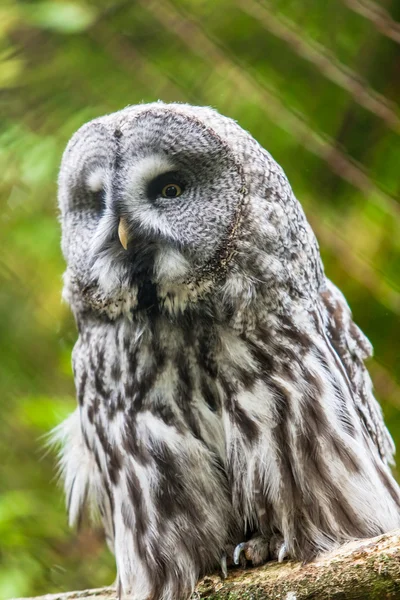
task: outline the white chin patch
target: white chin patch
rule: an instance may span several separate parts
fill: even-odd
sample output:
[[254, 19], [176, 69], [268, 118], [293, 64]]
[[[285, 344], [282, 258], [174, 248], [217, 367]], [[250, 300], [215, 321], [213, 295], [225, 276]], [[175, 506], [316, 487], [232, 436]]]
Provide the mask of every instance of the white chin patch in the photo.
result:
[[105, 294], [109, 295], [116, 291], [120, 286], [117, 270], [113, 264], [106, 258], [99, 257], [95, 262], [92, 268], [91, 272], [93, 279], [93, 281], [97, 282], [100, 288]]
[[190, 265], [181, 253], [172, 249], [162, 249], [157, 252], [155, 260], [155, 279], [157, 283], [162, 283], [182, 281], [188, 277], [190, 273]]

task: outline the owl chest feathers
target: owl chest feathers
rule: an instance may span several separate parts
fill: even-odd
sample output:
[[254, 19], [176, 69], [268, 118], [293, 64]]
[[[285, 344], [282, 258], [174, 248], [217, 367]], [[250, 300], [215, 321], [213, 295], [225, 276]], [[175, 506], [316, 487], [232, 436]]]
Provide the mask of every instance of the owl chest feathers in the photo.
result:
[[[132, 436], [138, 435], [141, 421], [151, 417], [155, 438], [157, 429], [168, 429], [184, 439], [189, 436], [213, 451], [225, 464], [227, 455], [223, 421], [225, 413], [230, 411], [234, 393], [239, 384], [245, 385], [250, 383], [255, 368], [255, 362], [244, 342], [226, 328], [210, 326], [205, 323], [189, 323], [182, 327], [172, 323], [166, 318], [150, 318], [146, 321], [134, 323], [124, 320], [110, 325], [84, 328], [74, 351], [74, 368], [83, 426], [93, 433], [93, 438], [108, 438], [112, 444], [118, 444], [117, 430], [129, 428]], [[252, 438], [254, 426], [251, 418], [241, 414], [240, 422], [246, 435]]]

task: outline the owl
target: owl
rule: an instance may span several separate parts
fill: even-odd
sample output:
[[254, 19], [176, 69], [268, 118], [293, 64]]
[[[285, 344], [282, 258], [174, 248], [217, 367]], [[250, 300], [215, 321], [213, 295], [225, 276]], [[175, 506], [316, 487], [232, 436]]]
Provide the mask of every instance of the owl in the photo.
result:
[[60, 427], [56, 435], [63, 444], [61, 463], [70, 523], [79, 523], [86, 505], [100, 517], [117, 565], [120, 594], [136, 600], [175, 600], [189, 598], [200, 576], [220, 566], [225, 573], [227, 561], [260, 563], [274, 558], [306, 561], [350, 539], [374, 536], [400, 526], [400, 490], [390, 472], [394, 448], [363, 361], [371, 355], [370, 343], [354, 323], [344, 296], [325, 276], [316, 239], [282, 169], [258, 143], [234, 121], [207, 107], [157, 102], [127, 108], [84, 124], [73, 136], [64, 153], [59, 178], [59, 200], [62, 228], [62, 249], [67, 264], [63, 296], [72, 308], [79, 333], [72, 360], [79, 407]]

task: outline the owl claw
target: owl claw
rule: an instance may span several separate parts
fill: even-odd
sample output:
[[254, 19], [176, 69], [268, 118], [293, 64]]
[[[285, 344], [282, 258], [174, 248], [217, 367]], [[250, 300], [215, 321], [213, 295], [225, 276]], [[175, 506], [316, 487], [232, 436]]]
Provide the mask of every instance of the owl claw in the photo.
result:
[[241, 542], [243, 543], [239, 543], [235, 548], [233, 556], [233, 560], [235, 565], [239, 565], [240, 563], [240, 557], [243, 551], [245, 550], [246, 544], [245, 542]]
[[287, 548], [285, 543], [282, 543], [278, 553], [278, 563], [282, 563], [286, 557], [287, 559], [288, 557], [288, 553]]
[[220, 560], [220, 566], [222, 574], [222, 578], [225, 579], [226, 579], [228, 575], [227, 566], [227, 557], [226, 553], [223, 553]]
[[270, 539], [262, 535], [256, 535], [246, 542], [239, 543], [235, 548], [233, 554], [233, 561], [235, 565], [240, 565], [244, 568], [249, 560], [253, 566], [258, 566], [270, 560], [277, 560], [282, 563], [284, 559], [289, 557], [288, 549], [281, 535], [273, 535]]

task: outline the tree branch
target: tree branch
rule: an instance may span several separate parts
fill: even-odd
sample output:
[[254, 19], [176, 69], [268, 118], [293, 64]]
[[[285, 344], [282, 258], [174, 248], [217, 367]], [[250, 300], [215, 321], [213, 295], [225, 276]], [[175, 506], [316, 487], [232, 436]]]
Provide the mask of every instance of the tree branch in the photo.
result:
[[[400, 598], [400, 528], [391, 533], [375, 538], [348, 543], [334, 552], [320, 556], [317, 560], [306, 565], [290, 562], [279, 564], [273, 562], [256, 569], [230, 571], [228, 578], [224, 581], [217, 575], [206, 577], [200, 581], [191, 600], [207, 599], [212, 600], [347, 600], [393, 600]], [[46, 595], [35, 600], [114, 600], [117, 596], [114, 588], [103, 588], [99, 589]]]

